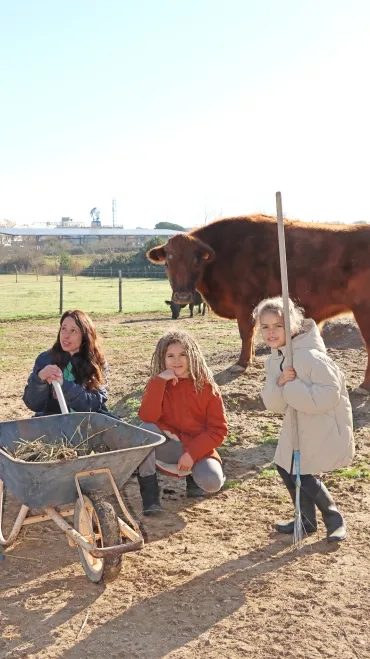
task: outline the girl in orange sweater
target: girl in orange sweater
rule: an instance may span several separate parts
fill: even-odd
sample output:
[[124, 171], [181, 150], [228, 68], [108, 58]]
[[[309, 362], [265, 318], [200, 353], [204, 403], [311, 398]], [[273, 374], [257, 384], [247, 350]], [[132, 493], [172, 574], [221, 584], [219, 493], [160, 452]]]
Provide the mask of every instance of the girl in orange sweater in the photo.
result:
[[219, 455], [215, 449], [221, 445], [227, 434], [227, 424], [221, 395], [196, 341], [188, 333], [175, 331], [164, 335], [158, 342], [151, 361], [151, 378], [146, 387], [139, 412], [139, 417], [143, 420], [142, 428], [166, 435], [167, 441], [152, 452], [139, 466], [139, 480], [144, 515], [152, 515], [161, 512], [156, 466], [167, 474], [186, 478], [188, 496], [201, 496], [206, 492], [217, 492], [222, 486], [225, 480]]

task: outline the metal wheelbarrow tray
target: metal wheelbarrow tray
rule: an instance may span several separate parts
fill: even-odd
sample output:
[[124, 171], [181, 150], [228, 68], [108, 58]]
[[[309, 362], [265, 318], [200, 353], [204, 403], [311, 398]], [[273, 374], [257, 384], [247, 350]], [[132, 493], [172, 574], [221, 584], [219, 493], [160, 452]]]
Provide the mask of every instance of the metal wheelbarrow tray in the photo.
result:
[[[137, 467], [153, 448], [166, 440], [163, 436], [134, 426], [100, 413], [72, 413], [0, 423], [0, 545], [9, 546], [17, 537], [23, 525], [51, 519], [66, 533], [69, 543], [78, 547], [81, 561], [87, 575], [94, 582], [114, 580], [119, 572], [123, 553], [142, 548], [144, 541], [138, 525], [128, 511], [119, 492]], [[71, 439], [75, 447], [88, 437], [89, 450], [101, 449], [102, 441], [109, 451], [80, 456], [70, 460], [60, 460], [53, 462], [26, 462], [13, 457], [4, 449], [13, 452], [19, 439], [30, 441], [37, 439], [49, 444], [55, 443], [62, 436]], [[1, 528], [4, 486], [21, 502], [21, 508], [10, 535], [5, 540]], [[128, 523], [116, 515], [112, 506], [103, 497], [107, 495], [113, 492]], [[42, 514], [26, 517], [30, 507], [43, 509]], [[74, 529], [62, 518], [70, 516], [74, 513]], [[67, 504], [75, 504], [73, 509], [58, 511], [54, 509]]]

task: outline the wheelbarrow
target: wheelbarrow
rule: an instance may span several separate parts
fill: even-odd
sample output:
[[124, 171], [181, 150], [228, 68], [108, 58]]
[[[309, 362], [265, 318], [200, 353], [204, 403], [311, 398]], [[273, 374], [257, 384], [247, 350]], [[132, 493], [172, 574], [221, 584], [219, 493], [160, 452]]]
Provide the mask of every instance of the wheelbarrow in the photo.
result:
[[[142, 549], [144, 542], [139, 526], [125, 506], [120, 491], [137, 467], [152, 449], [165, 441], [163, 436], [99, 413], [68, 413], [60, 385], [53, 382], [63, 414], [0, 423], [0, 548], [10, 546], [17, 538], [23, 525], [52, 520], [66, 535], [70, 546], [77, 546], [79, 557], [87, 577], [94, 583], [113, 581], [120, 572], [123, 553]], [[43, 462], [29, 462], [13, 457], [8, 453], [14, 451], [20, 438], [25, 442], [37, 440], [53, 445], [61, 435], [77, 447], [85, 433], [90, 454], [71, 459]], [[6, 487], [22, 505], [9, 536], [5, 538], [2, 531], [3, 503]], [[118, 516], [108, 499], [113, 494], [117, 500], [124, 519]], [[41, 509], [40, 514], [30, 514], [29, 509]], [[73, 516], [73, 526], [63, 518]], [[95, 452], [103, 447], [104, 452]]]

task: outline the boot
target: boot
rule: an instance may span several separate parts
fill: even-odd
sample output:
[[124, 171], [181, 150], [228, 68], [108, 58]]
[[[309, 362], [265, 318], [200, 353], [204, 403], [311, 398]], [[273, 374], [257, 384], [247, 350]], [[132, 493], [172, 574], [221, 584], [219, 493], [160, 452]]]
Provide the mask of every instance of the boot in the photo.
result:
[[[315, 503], [301, 488], [300, 493], [300, 507], [304, 532], [307, 534], [313, 533], [317, 531], [317, 525]], [[294, 530], [294, 520], [284, 523], [276, 523], [275, 528], [279, 533], [288, 534], [293, 534]], [[288, 490], [293, 502], [294, 506], [296, 502], [295, 497], [295, 490], [289, 488]]]
[[150, 516], [159, 514], [163, 512], [159, 498], [159, 488], [157, 474], [155, 473], [151, 475], [143, 477], [138, 474], [138, 479], [143, 505], [143, 512], [144, 516]]
[[338, 510], [330, 494], [325, 485], [321, 482], [320, 490], [315, 499], [315, 503], [322, 515], [327, 532], [327, 539], [328, 543], [344, 541], [346, 537], [346, 527], [345, 522], [341, 514]]
[[186, 489], [187, 497], [193, 498], [197, 498], [204, 497], [205, 495], [205, 491], [196, 484], [194, 480], [192, 475], [191, 474], [186, 476]]
[[[316, 514], [315, 505], [312, 498], [301, 487], [300, 492], [300, 506], [302, 517], [302, 522], [305, 533], [309, 534], [315, 532], [317, 528]], [[277, 470], [285, 485], [293, 502], [294, 508], [296, 503], [296, 496], [295, 477], [293, 477], [284, 469], [278, 465], [276, 465]], [[293, 534], [294, 530], [294, 520], [284, 523], [279, 523], [275, 525], [275, 529], [280, 533], [289, 534]]]

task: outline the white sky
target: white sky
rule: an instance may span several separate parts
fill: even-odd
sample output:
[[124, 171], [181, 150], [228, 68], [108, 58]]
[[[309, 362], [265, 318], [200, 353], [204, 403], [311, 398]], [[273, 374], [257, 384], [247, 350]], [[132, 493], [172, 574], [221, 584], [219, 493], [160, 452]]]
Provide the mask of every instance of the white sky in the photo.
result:
[[117, 200], [117, 222], [126, 228], [151, 227], [159, 221], [170, 221], [189, 227], [223, 216], [258, 212], [275, 213], [275, 191], [282, 190], [285, 215], [305, 220], [343, 221], [370, 220], [368, 195], [370, 131], [369, 67], [370, 63], [370, 2], [366, 0], [176, 0], [64, 0], [58, 3], [47, 0], [0, 1], [0, 139], [0, 220], [7, 218], [20, 224], [61, 220], [62, 215], [90, 223], [90, 208], [99, 207], [103, 224], [111, 224], [112, 197]]

